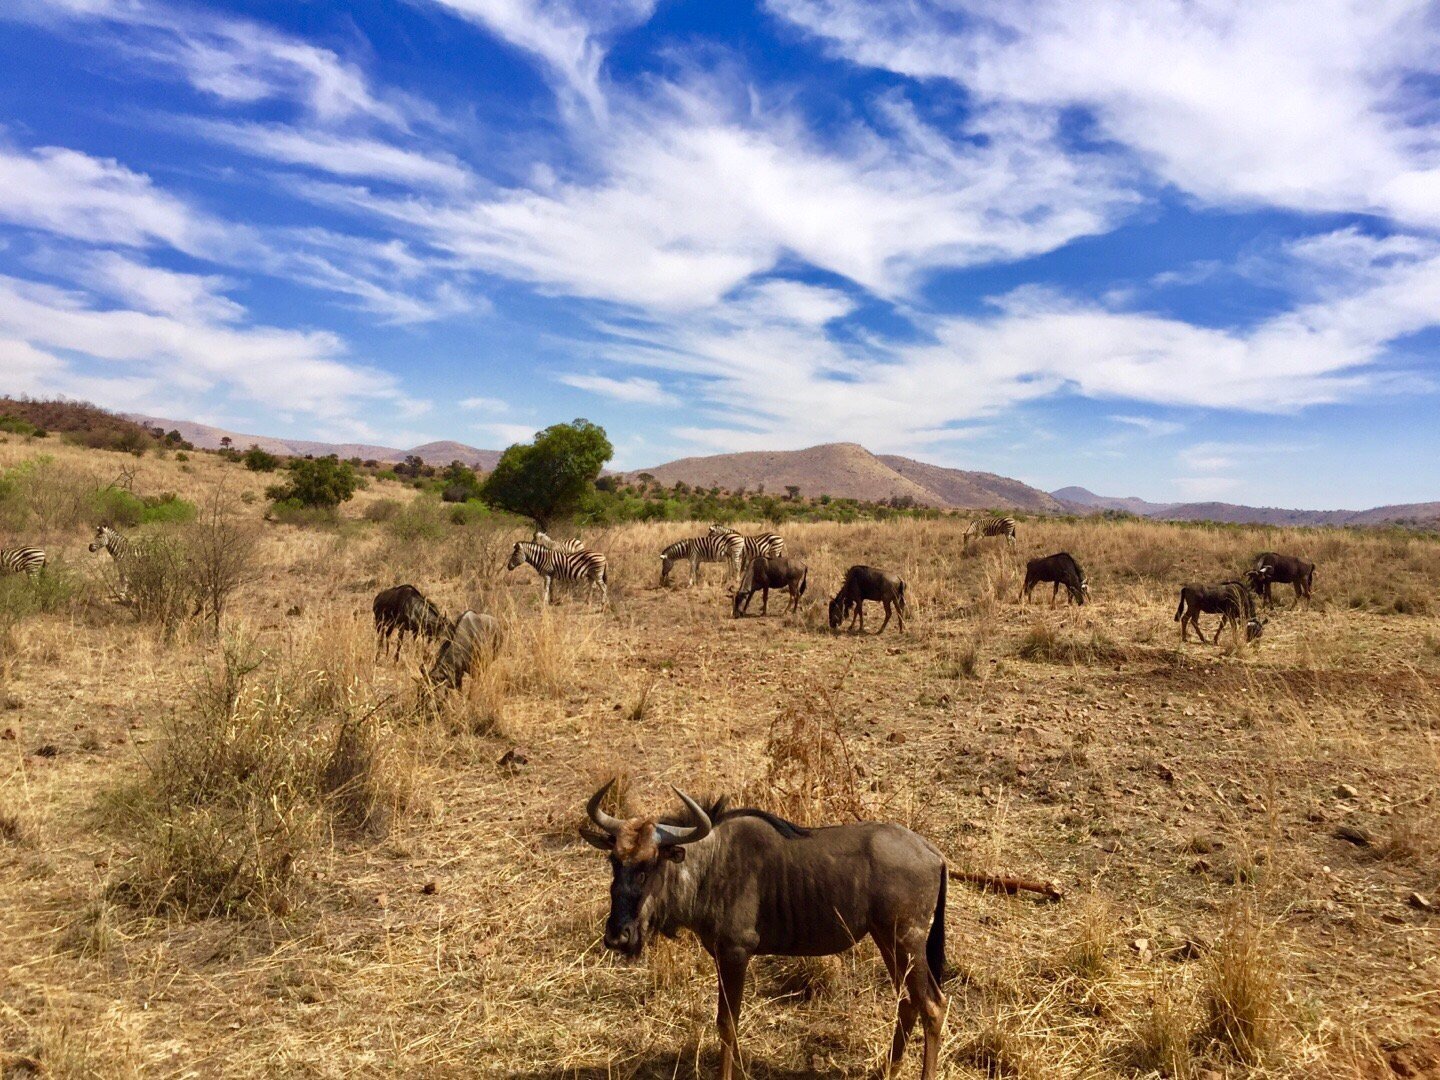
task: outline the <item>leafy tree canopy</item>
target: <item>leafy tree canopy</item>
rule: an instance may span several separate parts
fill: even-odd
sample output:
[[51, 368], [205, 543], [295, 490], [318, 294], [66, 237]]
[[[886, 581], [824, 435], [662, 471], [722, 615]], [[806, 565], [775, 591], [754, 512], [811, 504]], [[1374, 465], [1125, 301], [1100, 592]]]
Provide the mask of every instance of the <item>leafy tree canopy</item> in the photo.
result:
[[322, 458], [293, 460], [290, 465], [291, 478], [288, 483], [267, 489], [268, 496], [279, 501], [292, 500], [302, 506], [331, 509], [352, 498], [359, 484], [359, 478], [352, 466], [332, 456]]
[[533, 443], [511, 445], [483, 484], [482, 496], [490, 505], [530, 518], [543, 530], [552, 522], [573, 515], [592, 491], [602, 468], [613, 455], [613, 448], [603, 428], [584, 419], [576, 419], [573, 423], [553, 425], [537, 434]]

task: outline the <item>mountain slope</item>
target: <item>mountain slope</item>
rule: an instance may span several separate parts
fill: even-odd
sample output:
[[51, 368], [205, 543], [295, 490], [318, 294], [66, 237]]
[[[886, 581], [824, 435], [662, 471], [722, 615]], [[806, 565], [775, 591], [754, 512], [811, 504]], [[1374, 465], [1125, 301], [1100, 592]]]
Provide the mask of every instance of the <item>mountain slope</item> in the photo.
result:
[[1063, 507], [1049, 495], [1009, 478], [940, 467], [897, 456], [877, 456], [855, 443], [833, 443], [795, 451], [751, 452], [686, 458], [626, 474], [631, 481], [646, 472], [667, 487], [681, 481], [693, 487], [756, 491], [762, 484], [766, 491], [778, 495], [788, 486], [797, 486], [803, 496], [827, 495], [876, 502], [908, 497], [921, 504], [938, 507], [988, 507], [1059, 511]]
[[201, 448], [219, 449], [223, 438], [229, 438], [234, 448], [244, 450], [253, 445], [272, 453], [291, 456], [325, 456], [331, 454], [344, 458], [397, 462], [412, 454], [431, 465], [447, 465], [456, 459], [475, 468], [492, 469], [500, 456], [500, 451], [486, 450], [451, 441], [431, 442], [408, 450], [380, 445], [356, 443], [332, 443], [246, 434], [189, 421], [180, 421], [137, 414], [125, 414], [128, 419], [149, 426], [179, 431], [182, 437]]
[[1051, 495], [1065, 505], [1082, 511], [1091, 509], [1123, 511], [1140, 516], [1148, 516], [1165, 511], [1175, 504], [1154, 503], [1137, 497], [1110, 497], [1098, 495], [1082, 487], [1072, 486], [1052, 491]]
[[1066, 487], [1051, 493], [1057, 500], [1080, 513], [1108, 510], [1122, 511], [1157, 520], [1197, 521], [1284, 526], [1379, 526], [1394, 524], [1429, 527], [1440, 525], [1440, 502], [1389, 505], [1361, 511], [1345, 510], [1326, 511], [1252, 506], [1211, 501], [1207, 502], [1163, 504], [1132, 497], [1122, 498], [1100, 496], [1081, 487]]

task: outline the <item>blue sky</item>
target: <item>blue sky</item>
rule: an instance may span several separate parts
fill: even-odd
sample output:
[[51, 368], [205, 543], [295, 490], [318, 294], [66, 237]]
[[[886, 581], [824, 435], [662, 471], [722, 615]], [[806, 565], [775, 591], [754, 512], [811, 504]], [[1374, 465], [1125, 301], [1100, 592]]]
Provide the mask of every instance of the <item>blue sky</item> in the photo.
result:
[[56, 394], [259, 433], [408, 445], [443, 437], [499, 448], [553, 422], [584, 415], [610, 430], [620, 466], [637, 467], [688, 454], [859, 441], [872, 449], [1015, 476], [1048, 489], [1075, 482], [1104, 493], [1325, 508], [1440, 499], [1440, 125], [1440, 8], [1426, 2], [1035, 0], [380, 0], [187, 4], [144, 0], [7, 0], [0, 12], [0, 391]]

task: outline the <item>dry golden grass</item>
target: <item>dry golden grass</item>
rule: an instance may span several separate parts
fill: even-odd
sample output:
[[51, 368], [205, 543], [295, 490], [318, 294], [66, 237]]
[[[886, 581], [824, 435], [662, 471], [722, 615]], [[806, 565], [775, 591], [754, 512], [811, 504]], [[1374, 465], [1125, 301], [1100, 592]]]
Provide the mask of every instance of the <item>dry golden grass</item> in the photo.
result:
[[[958, 868], [1060, 880], [1068, 898], [1057, 905], [951, 887], [949, 1008], [944, 1077], [1388, 1076], [1387, 1056], [1437, 1028], [1440, 917], [1407, 902], [1440, 892], [1440, 668], [1439, 543], [1416, 536], [1023, 520], [1016, 553], [988, 544], [965, 557], [951, 521], [786, 527], [790, 548], [810, 566], [810, 592], [797, 615], [733, 620], [717, 566], [699, 588], [658, 588], [658, 550], [688, 527], [647, 523], [586, 535], [611, 558], [612, 604], [603, 612], [574, 595], [541, 612], [534, 573], [502, 570], [515, 530], [426, 524], [425, 511], [365, 513], [386, 498], [408, 508], [411, 492], [379, 483], [349, 506], [338, 529], [260, 525], [264, 478], [200, 453], [189, 462], [142, 458], [134, 486], [203, 502], [222, 480], [259, 532], [256, 576], [233, 595], [218, 634], [187, 623], [168, 639], [107, 598], [106, 558], [87, 554], [84, 530], [40, 530], [71, 584], [53, 603], [10, 609], [0, 661], [0, 1068], [60, 1076], [457, 1075], [597, 1078], [709, 1075], [716, 1061], [713, 973], [695, 941], [660, 942], [637, 967], [610, 958], [598, 942], [609, 889], [605, 861], [575, 837], [584, 799], [604, 778], [623, 776], [613, 808], [666, 808], [667, 782], [700, 794], [728, 792], [809, 823], [881, 816], [923, 831]], [[757, 962], [740, 1035], [752, 1077], [862, 1075], [886, 1049], [896, 1003], [872, 946], [837, 959]], [[453, 615], [467, 606], [497, 614], [508, 632], [502, 654], [456, 694], [432, 695], [420, 675], [429, 650], [410, 644], [399, 663], [375, 655], [368, 604], [378, 590], [408, 579]], [[1262, 549], [1296, 551], [1319, 563], [1313, 606], [1277, 605], [1258, 647], [1181, 645], [1172, 616], [1180, 582], [1228, 577]], [[909, 581], [910, 632], [831, 635], [823, 606], [850, 563], [891, 568]], [[1016, 604], [1024, 557], [1071, 550], [1090, 573], [1093, 605]], [[48, 445], [61, 471], [99, 478], [127, 458]], [[37, 452], [14, 440], [0, 445], [0, 467]], [[1335, 837], [1343, 825], [1374, 835], [1368, 848]]]

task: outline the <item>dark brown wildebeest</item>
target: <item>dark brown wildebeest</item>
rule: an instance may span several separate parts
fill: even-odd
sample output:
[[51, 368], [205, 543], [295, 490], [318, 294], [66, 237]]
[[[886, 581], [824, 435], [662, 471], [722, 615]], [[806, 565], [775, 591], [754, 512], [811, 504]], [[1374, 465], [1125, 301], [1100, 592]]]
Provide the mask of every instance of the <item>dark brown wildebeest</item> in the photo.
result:
[[458, 617], [453, 628], [442, 644], [437, 657], [428, 674], [431, 684], [444, 685], [457, 690], [461, 689], [464, 679], [481, 660], [493, 657], [503, 642], [503, 628], [494, 616], [467, 610]]
[[882, 633], [890, 619], [893, 607], [901, 631], [905, 629], [905, 582], [896, 576], [866, 565], [855, 565], [848, 570], [841, 588], [829, 605], [829, 625], [832, 630], [838, 629], [845, 616], [852, 614], [850, 629], [854, 630], [857, 619], [860, 631], [864, 632], [863, 602], [867, 600], [881, 602], [886, 614], [878, 633]]
[[372, 606], [379, 649], [384, 650], [392, 633], [398, 632], [394, 655], [399, 656], [406, 633], [431, 639], [443, 636], [452, 626], [435, 605], [426, 598], [411, 584], [402, 584], [380, 592], [375, 598]]
[[1245, 582], [1231, 580], [1218, 585], [1188, 584], [1182, 587], [1179, 604], [1174, 618], [1181, 623], [1182, 641], [1187, 640], [1187, 626], [1193, 625], [1203, 644], [1205, 637], [1199, 623], [1200, 614], [1205, 613], [1222, 615], [1214, 639], [1215, 644], [1228, 623], [1232, 623], [1238, 628], [1244, 623], [1246, 642], [1252, 642], [1262, 636], [1263, 624], [1256, 616], [1253, 593]]
[[686, 819], [616, 818], [599, 809], [613, 781], [591, 796], [586, 813], [601, 833], [581, 832], [587, 841], [611, 854], [611, 905], [604, 936], [605, 946], [632, 958], [639, 955], [651, 931], [674, 937], [682, 928], [692, 931], [715, 961], [719, 983], [717, 1025], [722, 1046], [721, 1079], [731, 1080], [738, 1051], [736, 1033], [748, 963], [756, 955], [815, 956], [845, 952], [869, 934], [875, 940], [900, 999], [890, 1054], [892, 1074], [896, 1071], [918, 1013], [924, 1029], [923, 1080], [935, 1077], [945, 1009], [940, 983], [944, 970], [944, 923], [947, 871], [943, 856], [926, 840], [899, 825], [867, 822], [808, 829], [753, 809], [725, 810], [723, 798], [707, 810], [676, 789], [688, 813]]
[[790, 599], [789, 612], [795, 612], [807, 586], [808, 571], [806, 566], [782, 557], [767, 557], [761, 556], [754, 559], [743, 573], [733, 600], [732, 610], [734, 618], [739, 618], [746, 612], [754, 592], [762, 590], [762, 616], [768, 612], [768, 592], [772, 589], [787, 589]]
[[1076, 560], [1068, 552], [1061, 552], [1028, 561], [1020, 600], [1028, 601], [1035, 584], [1052, 582], [1052, 606], [1062, 584], [1066, 587], [1069, 601], [1082, 606], [1089, 597], [1088, 579]]
[[1246, 579], [1269, 606], [1273, 606], [1271, 587], [1274, 583], [1291, 584], [1295, 593], [1294, 605], [1298, 606], [1302, 597], [1308, 602], [1311, 598], [1315, 564], [1294, 556], [1282, 555], [1272, 552], [1262, 552], [1256, 559], [1253, 570], [1246, 572]]

